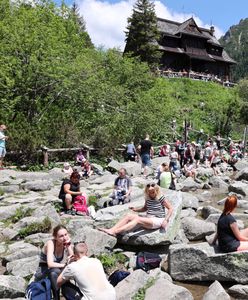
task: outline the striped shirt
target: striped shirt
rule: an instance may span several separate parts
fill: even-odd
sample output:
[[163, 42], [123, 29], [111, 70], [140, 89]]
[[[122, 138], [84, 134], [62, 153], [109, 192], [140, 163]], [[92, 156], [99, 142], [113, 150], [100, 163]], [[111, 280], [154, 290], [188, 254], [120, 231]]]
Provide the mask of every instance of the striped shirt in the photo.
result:
[[165, 196], [163, 194], [158, 200], [152, 199], [147, 199], [146, 201], [147, 213], [148, 217], [153, 216], [159, 218], [165, 218], [165, 209], [163, 205], [165, 200]]

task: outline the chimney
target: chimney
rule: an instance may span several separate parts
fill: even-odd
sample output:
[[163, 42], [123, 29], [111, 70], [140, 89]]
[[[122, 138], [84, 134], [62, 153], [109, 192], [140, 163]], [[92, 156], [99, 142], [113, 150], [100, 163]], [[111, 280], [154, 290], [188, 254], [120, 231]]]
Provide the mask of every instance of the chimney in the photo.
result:
[[210, 33], [213, 37], [214, 35], [215, 30], [213, 25], [211, 25], [210, 29]]

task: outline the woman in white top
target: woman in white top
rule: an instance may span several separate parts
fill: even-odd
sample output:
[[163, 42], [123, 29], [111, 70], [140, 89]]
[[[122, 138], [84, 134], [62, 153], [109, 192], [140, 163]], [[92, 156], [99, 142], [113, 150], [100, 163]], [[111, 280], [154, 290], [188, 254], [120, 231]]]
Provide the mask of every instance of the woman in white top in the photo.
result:
[[[120, 233], [128, 231], [133, 229], [137, 224], [146, 229], [156, 229], [161, 228], [166, 229], [167, 225], [172, 214], [173, 208], [169, 201], [165, 197], [165, 196], [161, 194], [160, 188], [156, 183], [151, 183], [146, 185], [145, 192], [145, 202], [143, 207], [139, 208], [129, 207], [133, 212], [146, 212], [146, 216], [140, 216], [136, 214], [129, 214], [122, 219], [115, 225], [109, 229], [105, 228], [100, 228], [98, 229], [110, 235], [115, 236]], [[166, 215], [165, 208], [168, 210]]]

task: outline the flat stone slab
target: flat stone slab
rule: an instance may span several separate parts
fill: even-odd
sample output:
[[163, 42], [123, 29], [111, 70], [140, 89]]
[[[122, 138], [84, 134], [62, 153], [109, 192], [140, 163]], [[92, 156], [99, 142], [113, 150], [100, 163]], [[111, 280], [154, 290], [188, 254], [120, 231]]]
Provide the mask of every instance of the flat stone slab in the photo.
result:
[[21, 297], [25, 295], [25, 291], [26, 283], [24, 279], [19, 276], [4, 275], [0, 275], [0, 297], [3, 298], [14, 298]]
[[218, 253], [215, 248], [204, 242], [205, 243], [193, 244], [185, 244], [171, 245], [169, 249], [168, 261], [169, 267], [169, 273], [174, 280], [185, 281], [231, 281], [244, 284], [248, 284], [248, 251], [241, 252], [223, 253]]
[[243, 182], [234, 182], [233, 184], [229, 185], [228, 190], [230, 192], [232, 192], [243, 195], [244, 196], [248, 196], [248, 184]]
[[149, 230], [138, 228], [137, 229], [122, 235], [118, 235], [118, 242], [121, 243], [131, 245], [147, 245], [151, 246], [160, 245], [167, 245], [173, 242], [179, 230], [180, 226], [180, 217], [182, 206], [182, 197], [180, 192], [170, 191], [164, 192], [164, 194], [168, 200], [169, 200], [173, 207], [173, 213], [171, 217], [166, 231], [162, 229], [153, 230]]
[[244, 285], [238, 284], [233, 286], [228, 289], [228, 293], [232, 296], [236, 298], [234, 299], [248, 299], [248, 285]]

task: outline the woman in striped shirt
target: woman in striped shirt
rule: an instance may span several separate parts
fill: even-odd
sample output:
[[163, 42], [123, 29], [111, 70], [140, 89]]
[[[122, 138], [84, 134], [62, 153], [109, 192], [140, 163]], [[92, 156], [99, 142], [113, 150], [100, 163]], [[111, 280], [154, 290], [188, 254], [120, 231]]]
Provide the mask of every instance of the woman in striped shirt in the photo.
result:
[[[136, 214], [129, 214], [122, 219], [115, 225], [111, 229], [101, 228], [98, 229], [110, 235], [115, 236], [123, 232], [129, 231], [138, 225], [146, 229], [157, 229], [159, 228], [166, 229], [167, 225], [172, 214], [173, 208], [169, 201], [165, 197], [165, 196], [161, 194], [160, 188], [156, 183], [151, 183], [146, 185], [145, 192], [145, 203], [143, 207], [139, 208], [129, 207], [132, 211], [137, 212], [146, 212], [146, 216], [140, 216]], [[165, 208], [167, 209], [167, 213], [165, 213]]]

